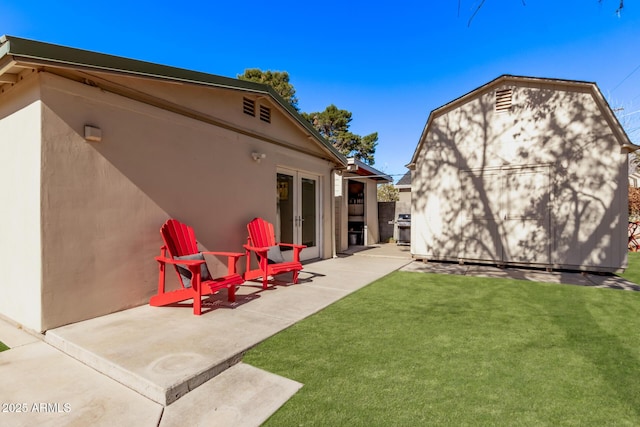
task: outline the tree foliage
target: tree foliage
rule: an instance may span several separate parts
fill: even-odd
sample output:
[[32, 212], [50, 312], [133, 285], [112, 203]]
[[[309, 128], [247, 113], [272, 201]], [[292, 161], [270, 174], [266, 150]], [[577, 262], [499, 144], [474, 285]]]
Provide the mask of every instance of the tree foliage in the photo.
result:
[[291, 83], [288, 72], [272, 71], [268, 70], [264, 72], [256, 68], [246, 69], [243, 74], [237, 76], [238, 79], [247, 81], [251, 81], [269, 85], [297, 111], [299, 111], [298, 100], [295, 94], [295, 89]]
[[380, 202], [392, 202], [399, 201], [399, 191], [394, 185], [390, 184], [380, 184], [377, 189], [377, 200]]
[[634, 220], [635, 221], [640, 220], [640, 188], [629, 187], [628, 192], [628, 207], [630, 220]]
[[353, 157], [370, 165], [375, 164], [374, 156], [378, 138], [377, 132], [364, 136], [357, 135], [349, 131], [349, 126], [352, 119], [352, 113], [346, 110], [340, 109], [331, 103], [323, 112], [302, 113], [303, 117], [308, 120], [321, 135], [326, 139], [339, 151], [344, 155], [348, 157]]
[[[332, 104], [321, 112], [307, 113], [301, 112], [302, 116], [313, 125], [316, 130], [335, 147], [339, 152], [348, 157], [354, 157], [359, 160], [370, 165], [374, 165], [374, 156], [378, 138], [377, 132], [364, 136], [357, 135], [348, 130], [352, 119], [352, 113], [346, 110], [341, 110]], [[256, 82], [272, 86], [279, 95], [291, 104], [294, 109], [299, 112], [298, 100], [295, 94], [295, 89], [289, 80], [288, 72], [270, 71], [263, 71], [256, 68], [245, 70], [244, 74], [236, 76], [241, 80]]]

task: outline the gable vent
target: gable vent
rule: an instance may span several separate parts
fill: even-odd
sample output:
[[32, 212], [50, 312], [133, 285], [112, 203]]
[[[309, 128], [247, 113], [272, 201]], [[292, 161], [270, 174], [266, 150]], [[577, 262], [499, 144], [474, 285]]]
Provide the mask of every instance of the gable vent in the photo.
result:
[[513, 89], [505, 89], [496, 91], [495, 108], [495, 112], [505, 112], [510, 110], [512, 105], [512, 101]]
[[271, 117], [270, 110], [271, 109], [260, 104], [260, 120], [261, 120], [265, 122], [270, 123]]
[[244, 113], [255, 117], [255, 101], [252, 100], [247, 98], [243, 98], [243, 109]]

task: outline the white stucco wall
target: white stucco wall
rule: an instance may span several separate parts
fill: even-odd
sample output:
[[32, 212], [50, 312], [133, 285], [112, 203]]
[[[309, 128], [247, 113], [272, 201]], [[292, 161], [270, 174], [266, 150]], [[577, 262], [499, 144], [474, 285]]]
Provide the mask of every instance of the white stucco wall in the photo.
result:
[[[590, 91], [572, 86], [538, 85], [530, 87], [515, 83], [502, 87], [492, 87], [463, 104], [437, 114], [432, 120], [416, 162], [412, 185], [412, 253], [419, 257], [439, 259], [470, 259], [540, 264], [549, 266], [614, 271], [626, 267], [627, 187], [627, 159], [601, 109]], [[510, 112], [494, 112], [495, 90], [513, 88], [513, 105]]]
[[42, 275], [41, 264], [40, 191], [41, 106], [36, 75], [0, 94], [0, 233], [2, 243], [0, 245], [0, 270], [2, 274], [0, 281], [0, 314], [33, 330], [39, 331], [41, 324], [40, 316], [42, 304], [40, 292]]

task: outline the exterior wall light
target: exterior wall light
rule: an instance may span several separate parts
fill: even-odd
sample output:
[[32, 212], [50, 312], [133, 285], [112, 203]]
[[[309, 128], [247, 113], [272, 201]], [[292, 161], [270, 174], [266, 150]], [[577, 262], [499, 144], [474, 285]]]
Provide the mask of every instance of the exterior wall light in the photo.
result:
[[252, 155], [251, 153], [252, 158], [255, 162], [260, 163], [261, 161], [262, 160], [266, 158], [266, 153], [252, 152]]
[[90, 125], [85, 125], [84, 128], [84, 137], [86, 141], [91, 142], [100, 142], [102, 139], [102, 133], [100, 128]]

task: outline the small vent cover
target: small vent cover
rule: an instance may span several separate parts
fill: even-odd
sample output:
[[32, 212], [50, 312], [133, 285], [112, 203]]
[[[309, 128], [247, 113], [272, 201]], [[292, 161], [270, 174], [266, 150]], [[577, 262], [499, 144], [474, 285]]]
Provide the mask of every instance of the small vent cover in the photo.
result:
[[244, 113], [255, 117], [255, 101], [252, 100], [247, 98], [243, 98], [243, 109]]
[[271, 117], [270, 110], [271, 109], [260, 104], [260, 120], [261, 120], [265, 122], [270, 123]]
[[496, 91], [495, 110], [497, 112], [505, 112], [510, 110], [512, 105], [512, 101], [513, 89], [505, 89]]

